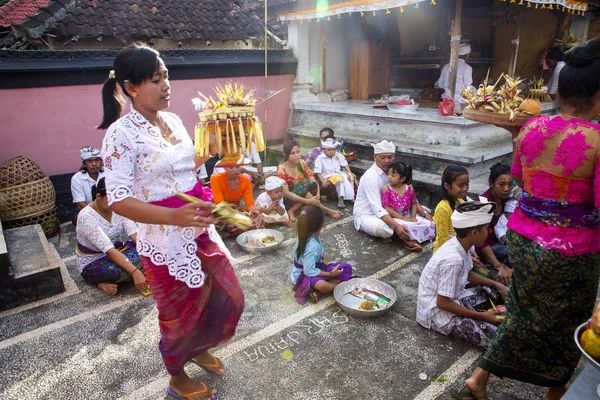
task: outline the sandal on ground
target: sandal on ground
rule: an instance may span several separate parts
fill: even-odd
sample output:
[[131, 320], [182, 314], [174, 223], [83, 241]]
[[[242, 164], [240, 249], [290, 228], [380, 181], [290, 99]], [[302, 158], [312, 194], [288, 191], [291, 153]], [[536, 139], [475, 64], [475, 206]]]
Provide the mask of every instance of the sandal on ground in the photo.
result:
[[346, 207], [343, 201], [338, 201], [337, 207], [340, 209], [345, 209]]
[[308, 296], [311, 301], [316, 304], [319, 300], [320, 298], [320, 294], [315, 291], [311, 291]]
[[488, 397], [477, 397], [470, 392], [468, 388], [465, 385], [460, 391], [452, 390], [450, 393], [453, 399], [458, 400], [487, 400], [490, 398]]
[[[198, 366], [202, 369], [208, 374], [212, 376], [220, 378], [225, 375], [224, 365], [221, 359], [211, 354], [213, 361], [212, 363], [199, 363], [194, 357], [189, 361]], [[221, 369], [224, 371], [223, 374], [219, 374], [215, 372]]]
[[405, 244], [405, 247], [409, 250], [415, 252], [421, 252], [422, 250], [421, 244], [415, 243], [410, 245]]
[[166, 390], [167, 395], [178, 400], [185, 400], [197, 395], [209, 395], [209, 398], [213, 398], [210, 395], [211, 390], [209, 389], [207, 385], [201, 382], [199, 383], [203, 386], [203, 390], [190, 393], [186, 394], [182, 396], [178, 395], [169, 385]]

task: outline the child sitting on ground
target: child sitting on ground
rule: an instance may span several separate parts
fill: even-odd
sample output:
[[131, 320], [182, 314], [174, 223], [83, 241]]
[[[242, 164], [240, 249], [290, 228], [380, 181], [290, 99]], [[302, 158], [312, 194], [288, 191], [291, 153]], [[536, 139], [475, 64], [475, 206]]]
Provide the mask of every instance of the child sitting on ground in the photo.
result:
[[481, 246], [487, 238], [488, 225], [496, 208], [496, 203], [465, 202], [457, 206], [451, 217], [457, 236], [449, 240], [437, 251], [423, 269], [419, 282], [417, 305], [417, 322], [427, 328], [447, 336], [454, 337], [483, 348], [487, 347], [501, 321], [498, 317], [499, 311], [495, 310], [485, 311], [495, 307], [494, 303], [504, 302], [508, 289], [500, 283], [484, 277], [471, 271], [473, 263], [468, 251], [474, 246]]
[[351, 171], [346, 159], [336, 148], [341, 144], [330, 137], [322, 142], [323, 153], [316, 158], [315, 163], [314, 172], [317, 178], [322, 184], [324, 188], [335, 186], [338, 198], [338, 208], [342, 209], [345, 208], [344, 200], [354, 201], [354, 184], [356, 177]]
[[283, 200], [283, 185], [285, 185], [285, 181], [276, 176], [270, 176], [265, 181], [265, 187], [266, 191], [258, 196], [254, 204], [259, 208], [263, 214], [265, 223], [270, 224], [282, 224], [288, 227], [291, 227], [291, 222], [287, 213]]
[[507, 224], [509, 219], [513, 213], [516, 207], [518, 200], [512, 199], [506, 202], [503, 210], [503, 214], [500, 217], [494, 229], [495, 234], [499, 242], [506, 245], [506, 240]]
[[409, 251], [422, 251], [421, 243], [435, 238], [435, 223], [427, 219], [417, 215], [417, 211], [418, 201], [414, 189], [411, 185], [412, 179], [412, 167], [402, 162], [396, 162], [389, 169], [387, 175], [388, 184], [382, 190], [382, 204], [385, 209], [395, 221], [403, 225], [407, 226], [409, 240], [403, 242]]
[[304, 305], [308, 296], [315, 303], [319, 300], [320, 294], [330, 294], [340, 282], [349, 280], [352, 275], [352, 265], [337, 262], [327, 264], [323, 254], [324, 248], [319, 236], [324, 225], [324, 212], [317, 206], [309, 205], [304, 207], [298, 219], [298, 240], [294, 249], [294, 263], [291, 273], [291, 280], [294, 285], [295, 298], [298, 303]]

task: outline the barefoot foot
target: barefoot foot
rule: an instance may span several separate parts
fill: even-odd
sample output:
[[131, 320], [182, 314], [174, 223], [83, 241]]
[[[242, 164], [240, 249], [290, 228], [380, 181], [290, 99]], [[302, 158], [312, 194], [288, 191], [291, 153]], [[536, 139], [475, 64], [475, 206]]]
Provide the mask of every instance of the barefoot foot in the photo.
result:
[[99, 289], [109, 296], [114, 296], [117, 292], [117, 288], [118, 288], [117, 284], [107, 283], [102, 283], [97, 285]]

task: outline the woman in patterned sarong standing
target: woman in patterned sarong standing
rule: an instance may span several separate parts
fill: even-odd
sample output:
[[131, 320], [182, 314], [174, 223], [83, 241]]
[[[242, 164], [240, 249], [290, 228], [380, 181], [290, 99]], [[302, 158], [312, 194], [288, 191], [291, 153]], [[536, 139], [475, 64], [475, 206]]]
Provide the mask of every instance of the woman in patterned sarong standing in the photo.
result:
[[[104, 117], [98, 129], [107, 129], [102, 150], [105, 162], [107, 196], [114, 211], [139, 223], [137, 246], [146, 276], [157, 304], [161, 337], [159, 347], [166, 368], [171, 377], [167, 392], [173, 399], [187, 398], [194, 400], [214, 398], [216, 391], [190, 378], [182, 368], [189, 361], [214, 375], [223, 375], [225, 371], [222, 361], [208, 351], [233, 337], [244, 306], [244, 296], [228, 257], [228, 253], [214, 227], [210, 214], [214, 206], [210, 190], [197, 182], [193, 171], [206, 160], [196, 158], [193, 144], [179, 117], [165, 111], [169, 106], [171, 89], [165, 64], [155, 50], [141, 45], [132, 45], [119, 52], [102, 92]], [[188, 193], [202, 200], [188, 205], [174, 195], [178, 192]], [[132, 102], [131, 112], [120, 118], [123, 100], [122, 93]]]
[[487, 399], [486, 386], [490, 373], [500, 377], [511, 378], [549, 388], [544, 400], [556, 400], [561, 398], [580, 358], [580, 354], [573, 339], [574, 329], [591, 316], [598, 287], [600, 260], [599, 224], [600, 192], [600, 126], [590, 122], [600, 113], [600, 38], [573, 49], [565, 55], [566, 65], [560, 75], [559, 88], [560, 114], [552, 117], [538, 117], [525, 124], [517, 140], [517, 148], [511, 172], [523, 190], [516, 210], [509, 220], [507, 237], [510, 262], [514, 268], [507, 301], [508, 315], [498, 329], [477, 369], [466, 382], [465, 398]]

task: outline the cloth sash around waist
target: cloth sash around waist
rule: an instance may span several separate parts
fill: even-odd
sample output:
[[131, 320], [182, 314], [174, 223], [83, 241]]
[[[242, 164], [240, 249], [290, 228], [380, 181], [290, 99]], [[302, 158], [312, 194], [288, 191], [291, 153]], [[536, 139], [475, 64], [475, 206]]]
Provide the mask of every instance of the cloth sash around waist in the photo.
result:
[[523, 190], [521, 199], [519, 199], [517, 208], [527, 217], [552, 226], [589, 229], [594, 228], [600, 225], [600, 216], [594, 205], [589, 203], [578, 203], [556, 200], [544, 199], [534, 196]]
[[[121, 252], [123, 252], [130, 248], [136, 249], [136, 246], [133, 241], [129, 241], [125, 242], [118, 241], [114, 243], [114, 247]], [[93, 254], [104, 254], [104, 253], [90, 249], [79, 242], [77, 242], [76, 247], [76, 251], [80, 254], [90, 255]]]

